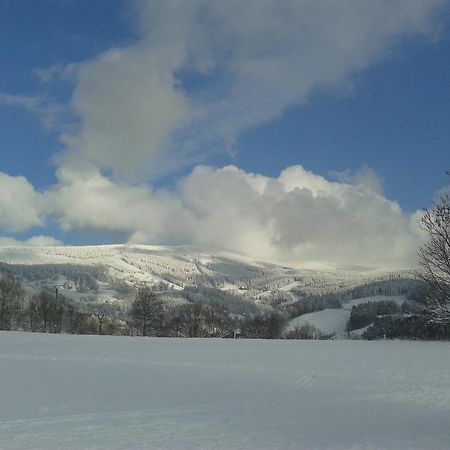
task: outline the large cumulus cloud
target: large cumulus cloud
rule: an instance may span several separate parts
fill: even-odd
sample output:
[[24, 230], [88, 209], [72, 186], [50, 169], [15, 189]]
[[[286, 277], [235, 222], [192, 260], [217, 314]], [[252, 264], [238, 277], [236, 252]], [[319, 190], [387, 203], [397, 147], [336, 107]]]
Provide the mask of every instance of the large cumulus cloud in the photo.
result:
[[[279, 117], [289, 108], [303, 103], [316, 91], [345, 89], [355, 75], [396, 51], [406, 37], [434, 37], [441, 26], [440, 14], [449, 1], [443, 0], [319, 0], [303, 1], [134, 0], [135, 39], [126, 46], [109, 49], [91, 60], [68, 65], [60, 64], [40, 72], [42, 81], [51, 83], [58, 73], [73, 80], [73, 95], [63, 111], [72, 111], [76, 120], [59, 134], [63, 147], [57, 161], [56, 184], [38, 194], [26, 179], [0, 174], [0, 229], [11, 233], [45, 225], [46, 218], [55, 221], [64, 230], [101, 230], [119, 232], [135, 243], [193, 244], [225, 248], [257, 258], [298, 266], [320, 264], [388, 267], [412, 264], [419, 237], [413, 218], [403, 213], [398, 204], [383, 197], [380, 179], [369, 168], [357, 173], [341, 172], [333, 182], [298, 166], [288, 167], [276, 178], [245, 172], [233, 166], [218, 169], [204, 165], [175, 182], [156, 189], [155, 179], [204, 162], [214, 153], [234, 151], [239, 136], [247, 130]], [[36, 97], [2, 95], [0, 102], [48, 115], [50, 110], [52, 128], [58, 109], [49, 109]], [[299, 135], [299, 160], [301, 164], [301, 139]]]
[[20, 232], [34, 226], [39, 226], [43, 225], [43, 214], [41, 199], [41, 195], [35, 191], [33, 187], [24, 176], [13, 176], [0, 172], [0, 230], [12, 232]]
[[416, 247], [420, 240], [415, 222], [402, 212], [398, 204], [388, 200], [369, 187], [362, 179], [356, 184], [332, 182], [299, 166], [289, 167], [276, 178], [247, 173], [233, 166], [216, 169], [200, 165], [189, 175], [180, 180], [174, 190], [154, 190], [147, 185], [133, 186], [121, 183], [115, 183], [94, 171], [85, 177], [71, 177], [61, 173], [59, 186], [45, 195], [52, 207], [52, 214], [64, 229], [99, 229], [125, 232], [133, 243], [158, 243], [175, 244], [186, 243], [227, 249], [257, 258], [296, 266], [331, 265], [342, 267], [352, 265], [376, 267], [395, 267], [413, 265]]

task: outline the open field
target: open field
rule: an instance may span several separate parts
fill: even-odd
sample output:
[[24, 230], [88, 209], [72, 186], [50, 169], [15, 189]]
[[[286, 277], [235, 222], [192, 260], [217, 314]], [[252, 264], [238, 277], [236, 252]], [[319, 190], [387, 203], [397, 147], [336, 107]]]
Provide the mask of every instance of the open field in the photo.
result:
[[10, 332], [0, 332], [0, 449], [308, 449], [450, 449], [450, 342], [289, 341], [141, 338], [51, 335]]

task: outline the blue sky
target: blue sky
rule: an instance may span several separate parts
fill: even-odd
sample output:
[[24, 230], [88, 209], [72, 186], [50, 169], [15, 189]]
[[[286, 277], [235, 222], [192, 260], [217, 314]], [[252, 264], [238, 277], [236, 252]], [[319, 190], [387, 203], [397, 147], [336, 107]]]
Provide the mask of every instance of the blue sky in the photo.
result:
[[[409, 42], [377, 66], [357, 76], [354, 80], [355, 85], [349, 94], [335, 93], [318, 93], [312, 96], [306, 104], [288, 110], [280, 119], [244, 134], [238, 144], [237, 165], [247, 170], [275, 175], [286, 166], [300, 163], [309, 169], [326, 176], [331, 171], [355, 170], [365, 165], [375, 169], [383, 181], [387, 196], [398, 201], [405, 210], [412, 211], [428, 206], [436, 191], [449, 182], [445, 173], [450, 164], [450, 41], [448, 32], [437, 42]], [[267, 152], [263, 148], [277, 148], [277, 159]]]
[[[241, 3], [156, 1], [0, 0], [0, 112], [0, 172], [5, 174], [0, 211], [7, 219], [0, 221], [0, 233], [5, 243], [43, 236], [40, 243], [52, 243], [52, 237], [69, 244], [120, 242], [214, 245], [258, 257], [296, 263], [300, 260], [348, 265], [362, 253], [371, 252], [366, 236], [374, 236], [397, 250], [386, 261], [378, 255], [369, 265], [408, 264], [420, 239], [412, 222], [416, 211], [429, 204], [438, 190], [449, 184], [445, 173], [450, 167], [450, 65], [449, 2], [442, 0], [372, 2], [328, 2], [290, 1], [281, 6], [270, 0]], [[339, 238], [351, 226], [350, 235], [362, 237], [355, 247], [344, 247], [331, 256], [320, 243]], [[322, 220], [340, 223], [334, 228], [311, 233], [306, 216]], [[222, 204], [235, 214], [231, 227], [215, 208]], [[244, 190], [231, 194], [223, 178], [229, 177]], [[325, 206], [307, 198], [329, 200], [337, 211], [322, 213]], [[368, 218], [367, 205], [384, 217], [396, 215], [389, 219]], [[19, 193], [15, 202], [7, 202], [9, 188]], [[277, 185], [285, 194], [273, 197], [271, 185]], [[126, 208], [127, 222], [112, 210]], [[171, 221], [187, 224], [182, 230], [165, 222]], [[283, 178], [279, 173], [301, 165]], [[299, 224], [297, 233], [291, 236], [292, 223]], [[342, 204], [349, 205], [351, 212], [342, 213]], [[271, 217], [275, 210], [285, 221]], [[104, 219], [92, 217], [97, 209]], [[351, 216], [347, 224], [341, 216]]]

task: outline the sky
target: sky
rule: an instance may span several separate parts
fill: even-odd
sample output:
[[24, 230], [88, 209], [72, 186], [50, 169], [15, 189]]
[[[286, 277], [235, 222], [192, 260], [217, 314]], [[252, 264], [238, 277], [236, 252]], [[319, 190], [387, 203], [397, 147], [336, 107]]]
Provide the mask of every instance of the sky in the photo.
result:
[[417, 249], [425, 239], [417, 224], [421, 213], [449, 183], [445, 171], [450, 169], [450, 0], [345, 0], [338, 2], [331, 0], [176, 1], [124, 0], [0, 0], [0, 245], [58, 245], [115, 243], [189, 245], [222, 248], [256, 258], [299, 267], [407, 267], [415, 264]]

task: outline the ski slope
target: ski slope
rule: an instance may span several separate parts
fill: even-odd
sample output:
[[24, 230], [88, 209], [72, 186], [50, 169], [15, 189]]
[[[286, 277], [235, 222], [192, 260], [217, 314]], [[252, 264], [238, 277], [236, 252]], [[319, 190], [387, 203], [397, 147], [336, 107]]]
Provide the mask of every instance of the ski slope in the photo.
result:
[[450, 445], [450, 343], [444, 342], [290, 341], [144, 338], [50, 335], [0, 331], [0, 399], [0, 448], [5, 450], [26, 449], [142, 449], [174, 450], [213, 449], [303, 450], [448, 449]]

